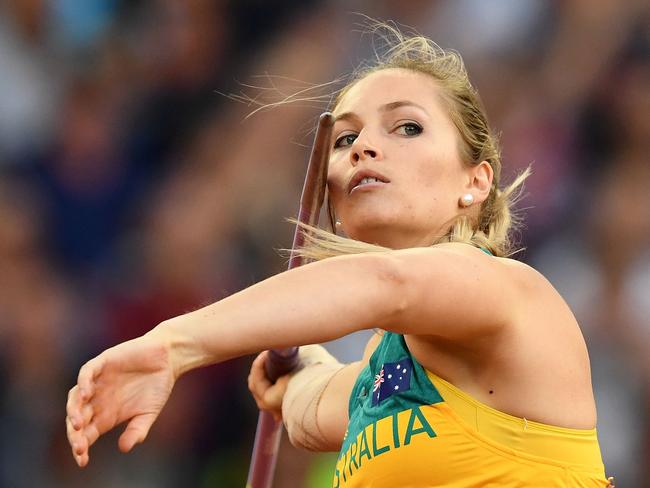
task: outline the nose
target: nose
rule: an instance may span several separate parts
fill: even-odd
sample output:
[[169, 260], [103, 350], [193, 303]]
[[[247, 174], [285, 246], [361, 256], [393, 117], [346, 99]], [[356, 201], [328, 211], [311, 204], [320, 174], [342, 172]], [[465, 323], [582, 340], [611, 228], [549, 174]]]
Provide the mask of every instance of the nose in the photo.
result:
[[373, 149], [364, 149], [360, 151], [354, 151], [352, 155], [354, 162], [358, 162], [358, 161], [366, 158], [367, 157], [374, 159], [376, 159], [377, 155], [377, 152]]
[[350, 161], [354, 167], [360, 162], [368, 158], [373, 159], [379, 159], [381, 156], [379, 149], [370, 142], [365, 134], [361, 133], [355, 140], [351, 148], [350, 155]]

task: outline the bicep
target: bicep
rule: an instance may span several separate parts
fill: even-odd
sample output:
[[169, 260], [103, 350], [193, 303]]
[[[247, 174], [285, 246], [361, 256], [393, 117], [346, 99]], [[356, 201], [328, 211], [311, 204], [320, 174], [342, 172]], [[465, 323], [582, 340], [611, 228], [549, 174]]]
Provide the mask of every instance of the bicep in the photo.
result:
[[327, 450], [339, 450], [348, 425], [348, 408], [350, 395], [361, 370], [366, 366], [372, 353], [376, 348], [381, 338], [380, 333], [375, 333], [369, 340], [366, 346], [362, 360], [347, 365], [336, 373], [323, 392], [317, 411], [317, 418], [318, 426], [327, 441]]

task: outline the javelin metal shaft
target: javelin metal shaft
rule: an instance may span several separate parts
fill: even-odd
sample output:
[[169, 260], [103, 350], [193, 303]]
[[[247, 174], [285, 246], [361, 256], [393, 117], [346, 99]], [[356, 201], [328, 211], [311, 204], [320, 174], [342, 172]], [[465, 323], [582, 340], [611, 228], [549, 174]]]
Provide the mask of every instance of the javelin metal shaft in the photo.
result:
[[[320, 116], [300, 201], [298, 221], [314, 226], [318, 224], [319, 217], [325, 194], [330, 142], [334, 119], [331, 113], [327, 112]], [[268, 411], [261, 411], [259, 415], [250, 468], [246, 488], [270, 488], [273, 478], [282, 430], [282, 422], [276, 421]], [[288, 373], [297, 367], [299, 360], [297, 346], [288, 349], [271, 350], [265, 367], [268, 378], [274, 383], [280, 376]], [[296, 252], [304, 243], [304, 230], [296, 225], [288, 269], [294, 268], [303, 264], [303, 260]]]

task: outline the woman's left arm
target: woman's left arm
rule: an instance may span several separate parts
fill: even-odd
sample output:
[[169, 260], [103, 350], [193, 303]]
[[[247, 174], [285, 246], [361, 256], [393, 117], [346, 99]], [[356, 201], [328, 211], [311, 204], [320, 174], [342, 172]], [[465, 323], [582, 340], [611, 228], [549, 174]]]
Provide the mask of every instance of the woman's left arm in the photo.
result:
[[[338, 257], [310, 264], [272, 277], [216, 303], [163, 323], [151, 332], [163, 334], [169, 341], [178, 375], [194, 368], [266, 349], [325, 342], [362, 329], [379, 328], [407, 334], [445, 336], [455, 340], [483, 334], [506, 324], [512, 318], [517, 302], [517, 296], [526, 285], [515, 281], [522, 271], [514, 272], [513, 266], [469, 246], [455, 244], [433, 247]], [[518, 270], [524, 265], [515, 265]]]
[[112, 347], [81, 367], [77, 383], [69, 392], [66, 422], [69, 441], [76, 461], [82, 467], [88, 463], [90, 446], [104, 433], [123, 422], [129, 422], [119, 441], [121, 450], [128, 451], [137, 443], [143, 441], [167, 400], [178, 377], [191, 369], [266, 349], [325, 342], [362, 329], [379, 328], [414, 335], [441, 335], [460, 340], [486, 333], [505, 324], [514, 311], [519, 286], [511, 277], [507, 265], [468, 246], [447, 245], [435, 247], [338, 257], [311, 264], [279, 274], [211, 305], [164, 322], [140, 338]]

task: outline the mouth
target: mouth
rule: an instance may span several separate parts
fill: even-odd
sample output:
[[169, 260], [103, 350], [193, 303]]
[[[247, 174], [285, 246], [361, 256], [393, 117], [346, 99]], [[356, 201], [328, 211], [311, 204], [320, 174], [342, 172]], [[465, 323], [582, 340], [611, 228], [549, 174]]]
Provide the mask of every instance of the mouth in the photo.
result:
[[369, 170], [360, 170], [353, 175], [348, 185], [347, 189], [349, 194], [356, 190], [363, 188], [371, 188], [386, 184], [391, 181], [379, 173]]

